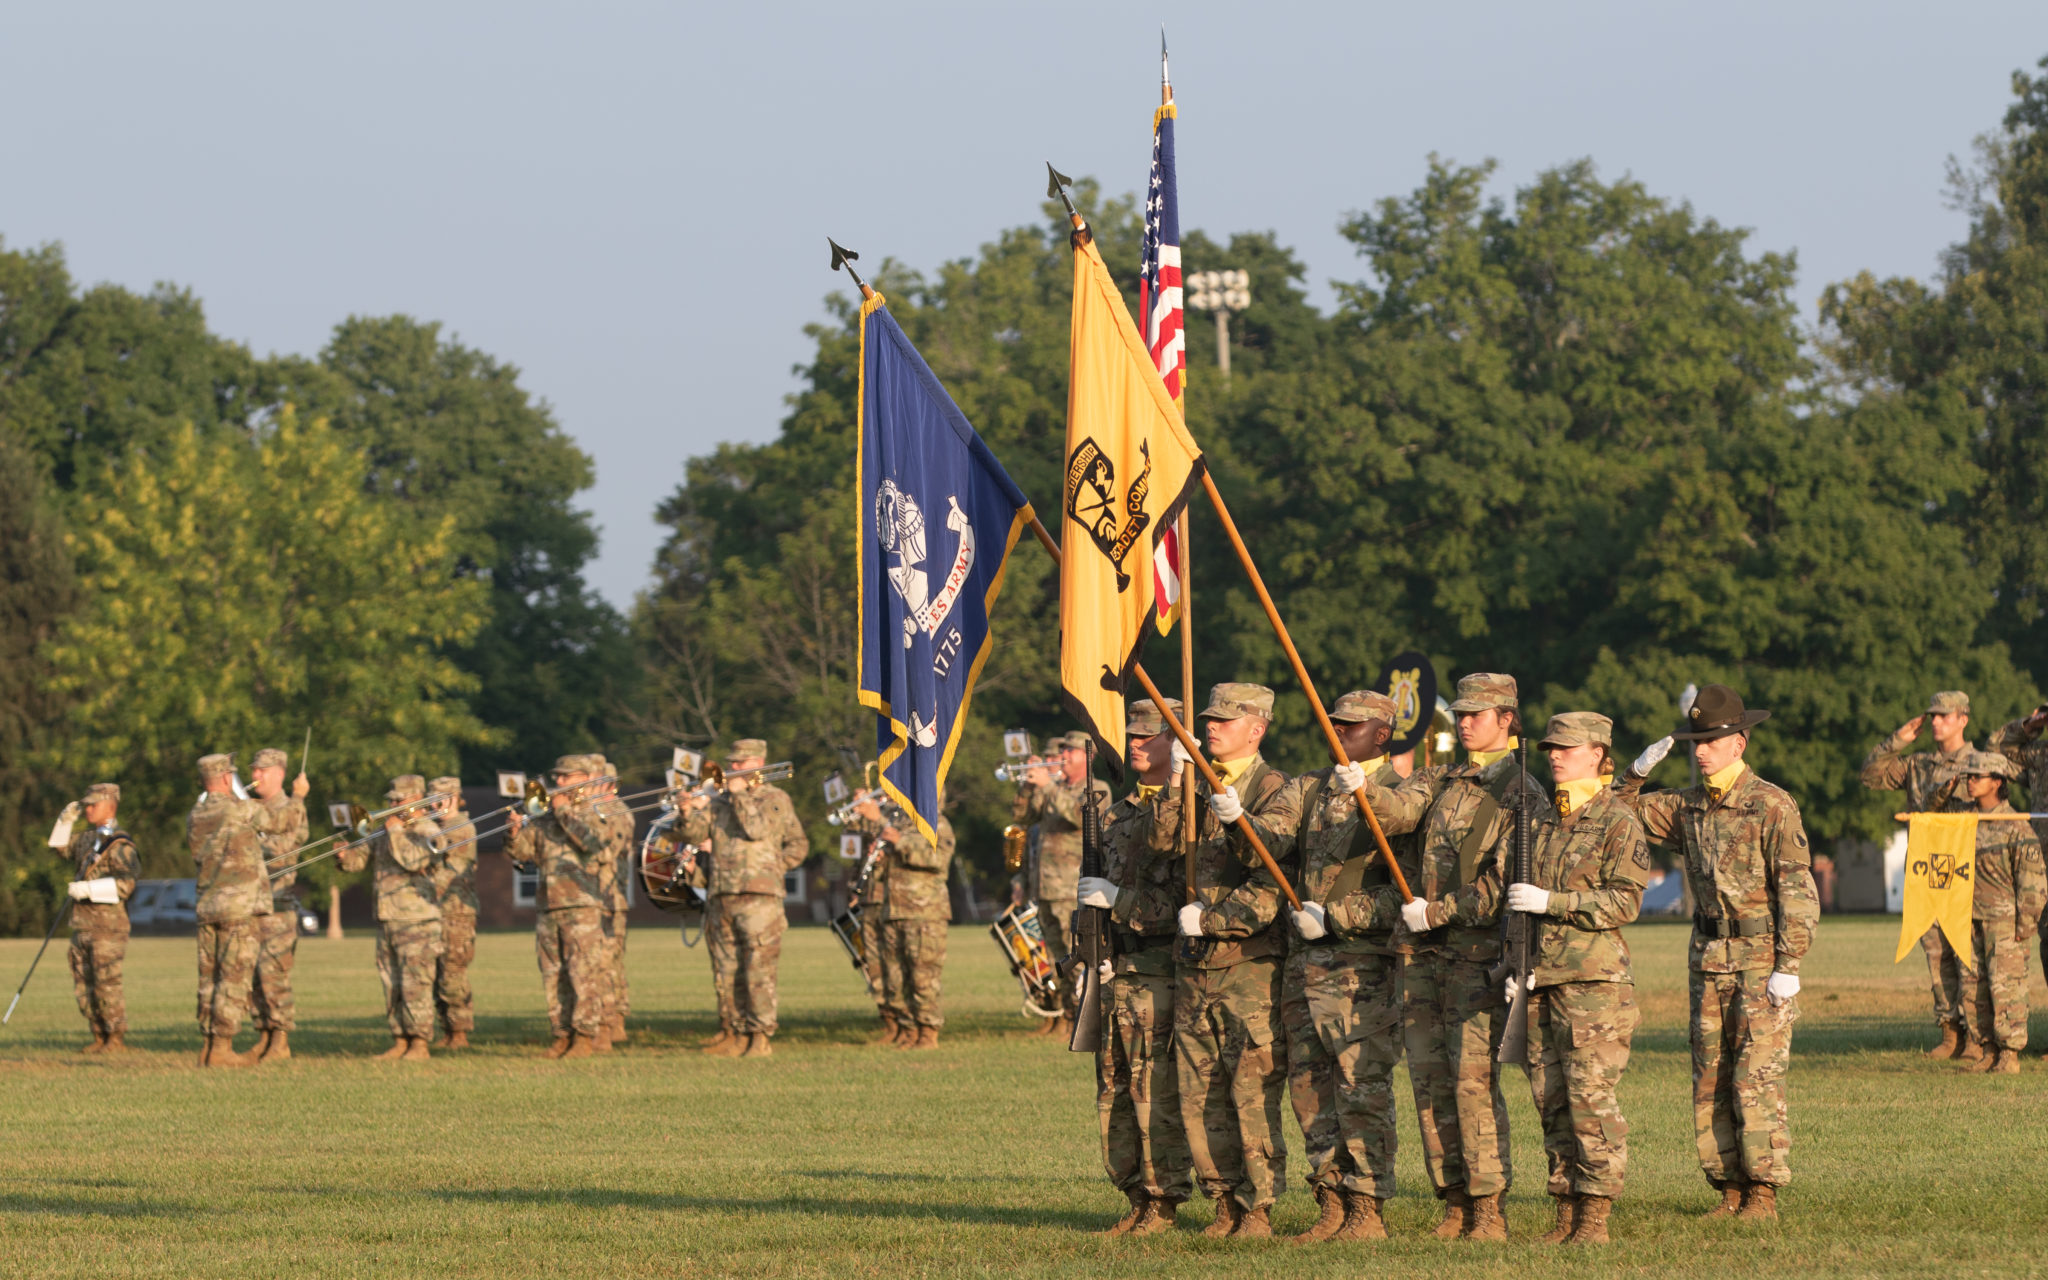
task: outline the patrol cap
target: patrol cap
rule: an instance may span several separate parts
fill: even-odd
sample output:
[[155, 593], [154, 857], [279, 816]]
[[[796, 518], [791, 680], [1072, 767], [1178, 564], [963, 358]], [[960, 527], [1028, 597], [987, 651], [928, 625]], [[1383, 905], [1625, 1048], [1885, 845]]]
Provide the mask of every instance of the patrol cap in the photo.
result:
[[202, 782], [232, 772], [234, 768], [233, 754], [216, 753], [203, 756], [198, 760], [198, 771]]
[[733, 742], [727, 753], [727, 760], [750, 759], [765, 759], [767, 755], [767, 745], [764, 739], [752, 738], [743, 738]]
[[1088, 733], [1081, 731], [1071, 731], [1048, 743], [1048, 749], [1071, 750], [1085, 752], [1089, 749], [1092, 739]]
[[1376, 720], [1392, 725], [1397, 715], [1396, 703], [1388, 694], [1373, 690], [1355, 690], [1341, 694], [1328, 713], [1331, 720], [1353, 723]]
[[252, 764], [252, 770], [271, 767], [284, 768], [288, 763], [288, 757], [283, 750], [276, 748], [264, 748], [255, 753]]
[[93, 784], [86, 789], [82, 797], [82, 803], [89, 804], [101, 801], [118, 805], [120, 797], [120, 790], [117, 784], [104, 782]]
[[1450, 709], [1453, 714], [1461, 714], [1490, 709], [1514, 710], [1518, 708], [1518, 685], [1512, 676], [1496, 673], [1475, 673], [1462, 677], [1457, 684], [1458, 699], [1451, 704]]
[[426, 790], [425, 779], [420, 775], [408, 774], [393, 777], [386, 798], [394, 801], [425, 794]]
[[1970, 711], [1970, 701], [1966, 692], [1957, 690], [1935, 692], [1930, 698], [1925, 714], [1961, 714], [1968, 715]]
[[1253, 683], [1223, 683], [1212, 686], [1208, 704], [1198, 716], [1205, 719], [1233, 720], [1250, 716], [1269, 721], [1273, 718], [1274, 694], [1273, 689]]
[[2013, 760], [1999, 753], [1974, 749], [1963, 751], [1957, 766], [1959, 772], [1964, 775], [2015, 779], [2019, 778], [2019, 768]]
[[1596, 744], [1612, 748], [1613, 721], [1608, 716], [1591, 712], [1566, 712], [1553, 715], [1548, 722], [1539, 746], [1564, 748]]
[[[1128, 737], [1152, 737], [1166, 731], [1165, 718], [1151, 698], [1135, 700], [1128, 707], [1126, 733]], [[1177, 719], [1182, 715], [1182, 703], [1177, 699], [1167, 698], [1166, 705]]]
[[617, 774], [615, 768], [602, 753], [594, 753], [589, 758], [592, 766], [591, 771], [600, 776], [608, 778], [616, 778]]
[[559, 755], [551, 771], [555, 774], [576, 773], [589, 773], [588, 755], [576, 753]]
[[454, 776], [442, 776], [432, 779], [428, 789], [431, 794], [442, 795], [460, 795], [461, 789], [461, 783], [459, 778]]

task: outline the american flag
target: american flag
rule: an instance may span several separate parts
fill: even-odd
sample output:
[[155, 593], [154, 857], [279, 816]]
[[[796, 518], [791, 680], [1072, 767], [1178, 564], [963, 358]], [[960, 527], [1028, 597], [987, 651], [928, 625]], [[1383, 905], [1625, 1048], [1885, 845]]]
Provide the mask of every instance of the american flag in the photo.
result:
[[[1140, 307], [1146, 345], [1167, 389], [1177, 405], [1184, 405], [1185, 344], [1174, 143], [1175, 105], [1169, 100], [1155, 112], [1153, 149], [1148, 187], [1140, 280]], [[1178, 530], [1168, 525], [1154, 546], [1156, 623], [1162, 633], [1172, 627], [1180, 597]]]

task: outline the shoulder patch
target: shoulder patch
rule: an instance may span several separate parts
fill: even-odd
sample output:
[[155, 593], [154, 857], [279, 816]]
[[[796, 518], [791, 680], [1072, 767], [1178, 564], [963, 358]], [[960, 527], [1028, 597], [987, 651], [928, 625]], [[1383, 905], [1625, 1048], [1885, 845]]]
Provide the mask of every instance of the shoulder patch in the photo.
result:
[[1647, 842], [1638, 842], [1634, 854], [1633, 861], [1638, 868], [1645, 871], [1651, 870], [1652, 865]]
[[1795, 844], [1802, 849], [1807, 847], [1807, 838], [1802, 828], [1795, 833]]

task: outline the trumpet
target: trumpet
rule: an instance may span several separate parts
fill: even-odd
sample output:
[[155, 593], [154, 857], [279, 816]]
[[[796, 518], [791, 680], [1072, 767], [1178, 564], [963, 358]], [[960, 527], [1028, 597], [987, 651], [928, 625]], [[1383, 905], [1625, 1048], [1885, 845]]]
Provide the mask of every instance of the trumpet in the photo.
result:
[[1048, 771], [1054, 767], [1052, 762], [1036, 756], [1026, 760], [1007, 762], [994, 768], [994, 778], [1000, 782], [1020, 784], [1026, 782], [1031, 771]]
[[863, 790], [856, 793], [844, 804], [827, 814], [827, 823], [836, 826], [842, 826], [856, 819], [858, 807], [871, 801], [881, 809], [883, 824], [903, 829], [911, 823], [908, 816], [894, 800], [879, 790]]

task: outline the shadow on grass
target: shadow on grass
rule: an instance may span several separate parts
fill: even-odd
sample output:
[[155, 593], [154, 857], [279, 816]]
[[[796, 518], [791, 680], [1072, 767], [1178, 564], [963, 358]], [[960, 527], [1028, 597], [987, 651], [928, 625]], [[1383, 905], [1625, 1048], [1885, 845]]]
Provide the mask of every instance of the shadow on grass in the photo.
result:
[[0, 1214], [39, 1214], [139, 1218], [190, 1218], [212, 1211], [203, 1206], [183, 1201], [122, 1202], [53, 1193], [47, 1194], [22, 1191], [0, 1192]]
[[748, 1198], [647, 1192], [595, 1187], [571, 1190], [512, 1188], [481, 1190], [461, 1188], [430, 1189], [419, 1194], [455, 1203], [487, 1205], [520, 1204], [594, 1209], [621, 1208], [652, 1212], [707, 1211], [721, 1213], [753, 1213], [874, 1220], [936, 1219], [963, 1224], [1026, 1227], [1063, 1227], [1077, 1231], [1100, 1230], [1102, 1213], [1029, 1207], [950, 1203], [934, 1201], [898, 1202], [845, 1201], [798, 1195]]

